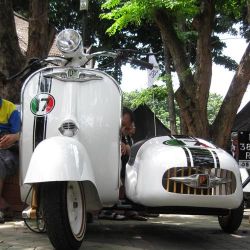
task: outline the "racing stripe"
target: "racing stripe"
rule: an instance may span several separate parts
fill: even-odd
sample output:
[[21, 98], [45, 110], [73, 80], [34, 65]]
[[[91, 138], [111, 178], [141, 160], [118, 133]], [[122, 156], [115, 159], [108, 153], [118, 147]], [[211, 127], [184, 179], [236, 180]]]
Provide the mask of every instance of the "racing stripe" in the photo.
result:
[[220, 163], [217, 153], [214, 151], [211, 152], [214, 154], [216, 161], [217, 168], [220, 168]]
[[193, 163], [196, 168], [196, 166], [203, 167], [208, 167], [213, 168], [215, 166], [215, 162], [212, 153], [211, 154], [210, 150], [201, 148], [194, 148], [190, 147], [188, 148], [190, 151], [193, 159]]
[[[33, 152], [36, 146], [36, 135], [37, 127], [36, 129], [37, 122], [37, 118], [38, 117], [34, 116], [33, 132]], [[41, 79], [41, 73], [40, 71], [39, 76], [38, 84], [37, 95], [40, 91]]]
[[187, 149], [188, 148], [183, 147], [183, 149], [185, 153], [187, 160], [187, 166], [190, 167], [191, 167], [191, 161], [189, 153]]
[[[39, 143], [46, 138], [47, 126], [47, 115], [45, 116], [35, 116], [34, 118], [33, 137], [33, 151]], [[52, 82], [52, 78], [43, 77], [42, 73], [40, 73], [39, 77], [38, 90], [37, 94], [42, 93], [50, 93], [51, 89]]]

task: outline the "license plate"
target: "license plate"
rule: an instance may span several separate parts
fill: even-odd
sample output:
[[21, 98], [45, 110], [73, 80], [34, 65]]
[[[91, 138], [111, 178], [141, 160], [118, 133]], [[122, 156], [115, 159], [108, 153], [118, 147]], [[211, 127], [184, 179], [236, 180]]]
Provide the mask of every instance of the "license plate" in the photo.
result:
[[208, 188], [209, 186], [209, 175], [205, 174], [200, 174], [198, 177], [198, 187], [203, 188]]

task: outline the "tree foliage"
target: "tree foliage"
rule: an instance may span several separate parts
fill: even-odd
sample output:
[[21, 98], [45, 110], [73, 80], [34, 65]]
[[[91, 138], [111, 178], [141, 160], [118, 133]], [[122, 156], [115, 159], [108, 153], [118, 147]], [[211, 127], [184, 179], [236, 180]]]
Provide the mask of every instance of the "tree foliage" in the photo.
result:
[[208, 115], [209, 124], [213, 124], [214, 121], [220, 109], [223, 99], [224, 98], [220, 95], [215, 93], [210, 93], [209, 96], [208, 103], [207, 107]]
[[[222, 33], [229, 32], [235, 35], [237, 33], [233, 26], [236, 23], [244, 23], [247, 6], [247, 0], [223, 0], [219, 1], [213, 0], [186, 1], [178, 0], [106, 0], [103, 8], [109, 11], [101, 17], [114, 21], [108, 31], [111, 35], [117, 33], [132, 24], [139, 26], [143, 23], [155, 23], [160, 31], [164, 51], [169, 51], [173, 64], [179, 78], [180, 86], [175, 95], [180, 109], [181, 117], [189, 134], [206, 138], [210, 137], [219, 145], [224, 146], [229, 135], [233, 121], [250, 78], [250, 57], [247, 49], [241, 61], [230, 87], [222, 106], [213, 124], [210, 124], [207, 108], [212, 72], [212, 62], [223, 64], [230, 69], [236, 69], [236, 63], [231, 59], [222, 54], [222, 50], [225, 46], [224, 42], [220, 40], [218, 33]], [[226, 114], [227, 114], [227, 124], [224, 123]], [[239, 89], [234, 88], [238, 83]], [[248, 35], [245, 29], [244, 35]]]
[[[195, 65], [197, 31], [193, 29], [193, 19], [195, 15], [199, 14], [199, 1], [195, 0], [190, 1], [182, 0], [172, 1], [174, 0], [149, 0], [132, 0], [128, 1], [114, 0], [107, 0], [102, 6], [106, 13], [101, 14], [101, 18], [116, 21], [106, 30], [110, 35], [119, 34], [119, 32], [127, 29], [131, 29], [131, 24], [142, 30], [144, 25], [145, 26], [154, 24], [154, 20], [155, 10], [160, 9], [168, 9], [172, 20], [173, 21], [175, 29], [181, 41], [185, 42], [185, 46], [191, 63]], [[234, 25], [241, 21], [240, 34], [248, 40], [250, 37], [250, 29], [248, 24], [246, 21], [247, 17], [246, 8], [246, 0], [231, 0], [229, 1], [223, 0], [221, 1], [216, 1], [216, 12], [218, 12], [215, 18], [214, 27], [214, 32], [212, 36], [212, 40], [213, 48], [212, 52], [213, 56], [213, 61], [217, 64], [225, 66], [228, 70], [236, 70], [237, 64], [232, 58], [225, 56], [222, 52], [226, 45], [224, 41], [219, 38], [218, 34], [223, 33], [229, 33], [232, 35], [238, 35], [238, 32]], [[144, 43], [143, 36], [141, 42]]]
[[[127, 107], [133, 110], [137, 108], [138, 106], [143, 105], [147, 105], [156, 115], [160, 119], [163, 124], [169, 128], [170, 124], [169, 119], [169, 109], [168, 104], [166, 98], [168, 91], [167, 87], [162, 85], [163, 86], [155, 86], [152, 88], [142, 89], [144, 90], [138, 90], [130, 92], [123, 92], [123, 106]], [[221, 95], [214, 93], [210, 93], [209, 97], [207, 111], [208, 109], [208, 116], [209, 122], [211, 125], [214, 121], [217, 115], [223, 100], [223, 98]], [[176, 104], [177, 110], [176, 108], [177, 114], [177, 125], [178, 131], [180, 134], [180, 111], [178, 105]]]
[[144, 21], [153, 21], [154, 10], [160, 8], [164, 8], [169, 9], [177, 14], [178, 18], [185, 17], [189, 16], [190, 17], [199, 11], [196, 5], [196, 0], [192, 0], [188, 1], [184, 0], [163, 0], [165, 1], [159, 0], [131, 0], [127, 1], [117, 0], [108, 0], [101, 6], [105, 9], [113, 10], [111, 12], [101, 15], [103, 18], [111, 20], [116, 20], [107, 31], [113, 35], [117, 32], [125, 28], [130, 24], [140, 25]]

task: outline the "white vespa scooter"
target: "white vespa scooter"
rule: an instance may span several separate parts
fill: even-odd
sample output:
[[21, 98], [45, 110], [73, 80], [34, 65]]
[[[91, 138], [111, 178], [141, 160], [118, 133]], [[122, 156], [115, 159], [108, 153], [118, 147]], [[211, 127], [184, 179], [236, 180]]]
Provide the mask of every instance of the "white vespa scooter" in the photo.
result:
[[[100, 71], [84, 68], [87, 62], [97, 56], [108, 56], [116, 58], [118, 54], [109, 52], [100, 52], [92, 54], [83, 54], [81, 36], [75, 30], [64, 30], [58, 35], [57, 45], [65, 58], [48, 58], [43, 63], [59, 65], [43, 67], [30, 75], [26, 80], [23, 86], [21, 99], [22, 115], [22, 130], [20, 144], [21, 170], [21, 192], [23, 198], [31, 207], [23, 211], [23, 218], [36, 218], [38, 214], [43, 216], [50, 241], [56, 249], [78, 249], [83, 241], [86, 228], [86, 213], [114, 207], [117, 209], [121, 208], [140, 209], [150, 212], [218, 215], [220, 225], [225, 232], [232, 232], [237, 230], [241, 223], [243, 213], [241, 180], [238, 166], [234, 159], [224, 151], [205, 141], [190, 137], [178, 137], [170, 136], [158, 137], [137, 143], [132, 148], [131, 156], [126, 168], [126, 195], [128, 200], [125, 206], [119, 205], [120, 171], [120, 136], [121, 114], [121, 91], [116, 81], [108, 75]], [[153, 65], [134, 60], [130, 62], [150, 67]], [[29, 187], [32, 187], [32, 199], [26, 199]]]

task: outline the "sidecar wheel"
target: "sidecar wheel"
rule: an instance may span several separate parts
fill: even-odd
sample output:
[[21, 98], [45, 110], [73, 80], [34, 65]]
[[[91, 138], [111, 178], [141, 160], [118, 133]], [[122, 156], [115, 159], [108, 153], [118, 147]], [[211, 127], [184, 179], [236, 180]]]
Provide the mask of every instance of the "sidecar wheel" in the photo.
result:
[[244, 210], [244, 204], [242, 201], [242, 204], [238, 208], [230, 210], [229, 214], [225, 216], [218, 216], [218, 220], [221, 227], [224, 232], [229, 233], [233, 233], [236, 231], [237, 231], [241, 224], [243, 218]]
[[66, 250], [70, 249], [74, 250], [79, 249], [82, 243], [86, 229], [86, 217], [85, 202], [84, 191], [81, 183], [77, 182], [53, 182], [49, 183], [41, 184], [44, 214], [44, 218], [48, 236], [51, 242], [55, 249]]

